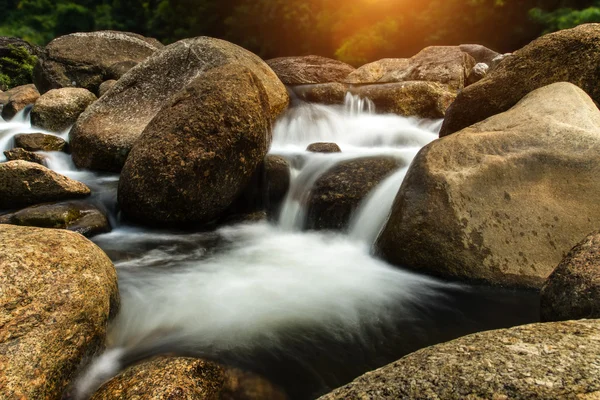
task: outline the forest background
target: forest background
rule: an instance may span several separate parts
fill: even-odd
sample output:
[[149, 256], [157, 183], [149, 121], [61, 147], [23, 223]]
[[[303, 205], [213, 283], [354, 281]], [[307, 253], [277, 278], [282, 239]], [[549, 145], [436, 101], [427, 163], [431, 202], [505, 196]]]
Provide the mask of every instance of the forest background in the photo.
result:
[[409, 57], [428, 45], [453, 45], [467, 43], [482, 44], [499, 52], [511, 52], [521, 47], [541, 34], [590, 22], [600, 22], [600, 1], [562, 0], [147, 0], [0, 0], [0, 36], [16, 36], [41, 46], [58, 36], [74, 32], [110, 29], [129, 31], [156, 38], [166, 44], [188, 37], [204, 35], [223, 38], [243, 46], [266, 59], [281, 56], [315, 54], [338, 59], [357, 66], [386, 57]]

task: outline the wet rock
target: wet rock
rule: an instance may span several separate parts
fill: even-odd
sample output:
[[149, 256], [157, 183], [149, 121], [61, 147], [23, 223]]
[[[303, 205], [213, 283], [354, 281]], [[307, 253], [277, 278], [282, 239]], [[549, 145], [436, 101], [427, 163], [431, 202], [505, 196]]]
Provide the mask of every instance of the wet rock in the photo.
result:
[[97, 97], [87, 89], [79, 88], [63, 88], [51, 90], [43, 94], [36, 102], [31, 111], [31, 119], [32, 125], [53, 132], [61, 132], [73, 125], [81, 113], [83, 113], [87, 107], [97, 100]]
[[150, 123], [132, 150], [123, 169], [119, 184], [118, 196], [123, 212], [134, 219], [146, 223], [164, 224], [183, 223], [206, 223], [219, 217], [242, 191], [265, 156], [271, 140], [269, 103], [267, 95], [261, 82], [251, 70], [238, 64], [231, 64], [212, 69], [195, 80], [173, 98]]
[[484, 78], [487, 74], [489, 70], [489, 68], [488, 64], [483, 63], [479, 63], [474, 66], [470, 72], [467, 80], [466, 85], [467, 86], [471, 85], [479, 81]]
[[222, 367], [216, 364], [198, 359], [188, 358], [171, 358], [161, 357], [129, 368], [125, 371], [105, 384], [92, 396], [91, 400], [128, 399], [137, 398], [142, 399], [202, 399], [245, 400], [261, 400], [265, 399], [280, 400], [288, 399], [285, 393], [264, 379], [256, 375], [229, 368]]
[[[193, 81], [214, 68], [225, 65], [242, 65], [250, 69], [257, 77], [266, 90], [269, 102], [269, 118], [274, 119], [287, 107], [289, 99], [286, 89], [273, 72], [259, 57], [233, 44], [222, 40], [205, 37], [199, 37], [180, 41], [166, 47], [136, 67], [119, 80], [113, 88], [84, 112], [71, 131], [70, 136], [74, 163], [79, 167], [111, 171], [119, 171], [124, 164], [129, 152], [148, 124], [162, 109], [168, 105], [174, 95], [185, 89]], [[168, 77], [168, 79], [156, 79], [156, 77]]]
[[453, 92], [447, 89], [444, 85], [435, 82], [415, 81], [398, 83], [369, 85], [354, 87], [350, 89], [350, 93], [372, 100], [378, 113], [391, 113], [406, 116], [415, 116], [434, 119], [443, 117], [447, 109], [456, 96]]
[[19, 160], [31, 162], [39, 164], [44, 165], [45, 157], [39, 154], [26, 150], [22, 148], [14, 148], [3, 152], [8, 161], [15, 160]]
[[117, 63], [126, 61], [141, 62], [164, 46], [156, 40], [132, 33], [112, 31], [98, 31], [90, 32], [75, 33], [59, 37], [50, 42], [45, 48], [44, 54], [40, 59], [34, 70], [34, 83], [41, 93], [54, 89], [74, 86], [87, 89], [96, 94], [99, 86], [103, 81], [114, 78], [109, 75], [109, 68]]
[[336, 83], [313, 84], [309, 85], [299, 85], [290, 88], [298, 98], [304, 101], [312, 103], [329, 104], [327, 105], [336, 104], [343, 104], [345, 100], [345, 97], [348, 91], [348, 87], [346, 84], [334, 82]]
[[33, 84], [30, 84], [17, 87], [5, 92], [9, 96], [6, 104], [2, 108], [2, 118], [8, 121], [14, 117], [19, 112], [29, 105], [35, 103], [40, 95], [38, 91]]
[[74, 198], [84, 197], [90, 194], [90, 190], [86, 185], [56, 173], [45, 167], [38, 164], [25, 161], [9, 161], [4, 163], [0, 163], [0, 209], [4, 209], [17, 208], [39, 203], [63, 200]]
[[321, 153], [338, 153], [342, 151], [336, 143], [320, 142], [316, 142], [318, 143], [313, 143], [308, 146], [306, 150], [310, 152]]
[[68, 145], [65, 140], [57, 136], [41, 133], [30, 133], [28, 134], [18, 134], [13, 137], [16, 147], [19, 147], [29, 151], [68, 151]]
[[392, 208], [391, 216], [378, 241], [377, 248], [382, 257], [394, 264], [453, 279], [484, 281], [488, 284], [540, 288], [553, 269], [579, 239], [597, 227], [600, 211], [594, 199], [600, 195], [600, 182], [595, 178], [600, 172], [600, 111], [584, 92], [570, 83], [558, 83], [533, 91], [513, 108], [453, 135], [435, 141], [424, 147], [413, 161]]
[[103, 96], [105, 93], [117, 83], [117, 80], [112, 79], [114, 80], [109, 80], [105, 81], [100, 85], [99, 90], [99, 97]]
[[511, 399], [517, 400], [544, 399], [596, 399], [600, 391], [600, 380], [597, 373], [600, 354], [600, 320], [590, 320], [526, 325], [514, 328], [478, 333], [420, 350], [382, 368], [369, 372], [350, 383], [320, 398], [322, 400], [345, 399]]
[[542, 288], [541, 295], [541, 317], [543, 321], [552, 321], [573, 320], [587, 318], [600, 318], [600, 232], [596, 231], [589, 235], [574, 247], [551, 274]]
[[596, 103], [600, 103], [600, 85], [598, 85], [598, 65], [600, 61], [600, 24], [585, 24], [577, 27], [546, 35], [532, 42], [523, 48], [515, 52], [491, 71], [486, 78], [462, 91], [450, 109], [440, 132], [440, 136], [445, 136], [509, 109], [531, 91], [552, 83], [564, 81], [573, 83], [586, 91]]
[[386, 59], [382, 59], [362, 66], [354, 71], [345, 78], [345, 83], [352, 84], [369, 84], [376, 83], [386, 75], [396, 71], [405, 71], [410, 65], [410, 59], [404, 58], [388, 58]]
[[355, 68], [343, 62], [319, 56], [309, 55], [311, 56], [285, 57], [276, 58], [265, 61], [285, 85], [295, 85], [316, 84], [336, 82], [343, 82], [346, 77], [355, 70]]
[[289, 190], [291, 177], [290, 174], [290, 166], [286, 159], [280, 156], [274, 155], [267, 155], [265, 158], [264, 165], [265, 181], [267, 202], [266, 207], [268, 215], [277, 215], [281, 204]]
[[75, 377], [82, 362], [104, 347], [107, 323], [116, 313], [119, 302], [116, 273], [111, 261], [98, 247], [81, 235], [64, 230], [53, 230], [0, 224], [0, 297], [2, 324], [0, 328], [0, 379], [3, 398], [60, 399], [63, 392]]
[[390, 157], [366, 157], [342, 162], [327, 171], [317, 180], [312, 188], [308, 203], [307, 220], [308, 229], [325, 229], [338, 230], [346, 228], [352, 214], [371, 190], [394, 171], [400, 167], [400, 161]]
[[67, 229], [81, 234], [87, 237], [93, 236], [97, 234], [109, 232], [110, 226], [106, 216], [96, 207], [88, 203], [80, 201], [65, 202], [34, 205], [9, 214], [0, 215], [0, 224], [10, 224], [24, 226], [34, 226], [44, 228]]
[[474, 59], [476, 63], [484, 63], [488, 65], [492, 65], [493, 60], [500, 55], [500, 54], [484, 46], [476, 44], [463, 44], [458, 46], [461, 51], [470, 55]]

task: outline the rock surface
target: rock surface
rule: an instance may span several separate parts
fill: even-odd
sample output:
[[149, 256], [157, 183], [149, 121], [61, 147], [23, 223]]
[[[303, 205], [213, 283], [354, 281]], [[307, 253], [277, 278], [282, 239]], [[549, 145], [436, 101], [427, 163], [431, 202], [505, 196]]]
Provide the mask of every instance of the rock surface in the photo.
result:
[[123, 211], [132, 218], [147, 223], [163, 224], [182, 223], [207, 223], [218, 217], [240, 194], [265, 156], [271, 140], [268, 98], [261, 82], [251, 70], [238, 64], [230, 64], [206, 72], [173, 98], [150, 123], [133, 149], [123, 169], [119, 183], [118, 198]]
[[64, 151], [68, 150], [68, 145], [65, 140], [57, 136], [41, 133], [32, 133], [28, 134], [18, 134], [13, 137], [16, 146], [24, 149], [28, 151]]
[[377, 243], [379, 253], [389, 262], [436, 275], [457, 279], [485, 281], [490, 284], [508, 286], [539, 287], [569, 250], [585, 235], [596, 228], [600, 217], [600, 209], [593, 199], [600, 195], [600, 182], [596, 178], [600, 172], [600, 112], [590, 98], [580, 89], [570, 83], [558, 83], [533, 91], [512, 109], [450, 136], [435, 141], [424, 147], [413, 161], [392, 208], [391, 216]]
[[45, 167], [38, 164], [25, 161], [9, 161], [4, 163], [0, 163], [0, 209], [4, 209], [17, 208], [44, 202], [57, 201], [72, 198], [84, 197], [90, 194], [90, 189], [82, 183], [70, 179], [62, 175], [56, 173]]
[[484, 63], [491, 66], [494, 59], [500, 55], [500, 54], [484, 46], [476, 44], [463, 44], [458, 46], [461, 51], [470, 55], [474, 59], [476, 63]]
[[39, 97], [31, 111], [31, 118], [32, 126], [36, 126], [52, 132], [61, 132], [73, 125], [81, 113], [83, 113], [87, 107], [97, 100], [97, 97], [87, 89], [79, 88], [62, 88], [48, 91]]
[[172, 400], [187, 399], [258, 400], [283, 400], [288, 398], [282, 391], [259, 376], [220, 366], [216, 364], [198, 359], [188, 358], [173, 358], [161, 357], [129, 368], [125, 371], [105, 384], [92, 396], [91, 400], [128, 399], [168, 399]]
[[[172, 97], [185, 88], [193, 81], [216, 67], [231, 64], [242, 65], [253, 71], [266, 90], [269, 102], [270, 118], [274, 119], [286, 108], [289, 100], [287, 92], [284, 86], [270, 68], [257, 56], [233, 44], [222, 40], [204, 37], [199, 37], [180, 41], [168, 46], [131, 70], [128, 74], [119, 80], [112, 89], [90, 107], [80, 117], [70, 133], [73, 159], [77, 167], [111, 171], [119, 171], [124, 164], [129, 152], [146, 127], [159, 111], [168, 105]], [[156, 77], [168, 77], [168, 79], [156, 79]]]
[[366, 157], [342, 162], [336, 165], [320, 176], [312, 187], [307, 209], [307, 228], [312, 229], [323, 229], [338, 230], [346, 228], [352, 214], [373, 188], [400, 166], [400, 162], [392, 157]]
[[597, 399], [600, 394], [599, 364], [600, 350], [600, 320], [590, 320], [526, 325], [515, 328], [478, 333], [420, 350], [382, 368], [369, 372], [350, 383], [320, 398], [320, 400], [349, 399], [444, 399], [450, 400], [475, 399], [512, 399], [516, 400], [545, 399]]
[[306, 150], [306, 151], [318, 153], [338, 153], [342, 151], [336, 143], [324, 142], [316, 142], [318, 143], [313, 143], [309, 145], [308, 146]]
[[295, 85], [316, 84], [336, 82], [343, 82], [346, 77], [355, 70], [355, 68], [343, 62], [319, 56], [309, 55], [310, 56], [286, 57], [275, 58], [266, 61], [282, 82], [286, 85]]
[[114, 64], [127, 61], [141, 62], [163, 47], [157, 40], [144, 37], [133, 33], [112, 31], [99, 31], [95, 32], [88, 32], [74, 33], [56, 38], [47, 45], [34, 70], [34, 83], [41, 93], [54, 89], [69, 87], [85, 88], [96, 94], [100, 84], [104, 81], [113, 78], [108, 76], [108, 70]]
[[410, 65], [410, 59], [404, 58], [386, 58], [362, 66], [347, 76], [344, 82], [350, 84], [370, 84], [377, 83], [384, 76], [395, 71], [405, 71]]
[[0, 224], [10, 224], [24, 226], [32, 226], [44, 228], [67, 229], [81, 234], [87, 237], [110, 231], [110, 227], [107, 217], [96, 207], [88, 203], [80, 201], [69, 201], [67, 202], [53, 203], [36, 205], [8, 214], [0, 215]]
[[298, 85], [290, 88], [296, 97], [306, 102], [326, 104], [330, 105], [335, 104], [344, 104], [346, 94], [348, 91], [348, 85], [341, 83], [335, 82], [333, 83], [329, 83], [305, 85]]
[[22, 39], [15, 37], [10, 37], [0, 36], [0, 58], [10, 56], [11, 52], [11, 47], [22, 47], [26, 49], [28, 53], [32, 55], [37, 56], [43, 51], [39, 46], [33, 45], [26, 41]]
[[8, 120], [12, 119], [16, 114], [27, 106], [36, 102], [40, 95], [33, 83], [28, 85], [18, 86], [4, 93], [8, 95], [8, 100], [2, 109], [2, 113], [1, 115], [3, 119]]
[[289, 189], [291, 177], [290, 170], [290, 166], [287, 160], [280, 156], [270, 154], [265, 157], [264, 166], [265, 181], [267, 202], [266, 207], [268, 215], [276, 215], [282, 202], [284, 199]]
[[110, 80], [105, 81], [100, 85], [99, 90], [99, 97], [103, 96], [105, 93], [117, 83], [117, 80], [112, 79]]
[[45, 160], [44, 156], [35, 153], [21, 148], [12, 148], [14, 149], [7, 150], [3, 152], [8, 161], [19, 160], [31, 162], [39, 164], [44, 165], [44, 160]]
[[587, 318], [600, 318], [600, 232], [596, 231], [589, 235], [574, 247], [553, 272], [543, 286], [541, 293], [541, 317], [543, 321], [552, 321], [573, 320]]
[[467, 79], [466, 86], [472, 85], [473, 84], [481, 80], [486, 76], [489, 71], [489, 65], [484, 63], [477, 63], [471, 70], [469, 74]]
[[511, 108], [528, 93], [538, 88], [557, 82], [566, 81], [577, 85], [589, 94], [596, 103], [600, 105], [600, 85], [598, 85], [598, 65], [600, 61], [600, 24], [584, 24], [572, 29], [564, 30], [541, 37], [506, 58], [482, 80], [461, 92], [449, 110], [440, 133], [440, 137], [448, 135]]
[[116, 272], [109, 258], [95, 245], [80, 235], [69, 231], [0, 225], [0, 305], [0, 322], [0, 385], [3, 397], [9, 399], [59, 399], [66, 388], [74, 378], [82, 361], [103, 348], [108, 320], [116, 314], [119, 302]]

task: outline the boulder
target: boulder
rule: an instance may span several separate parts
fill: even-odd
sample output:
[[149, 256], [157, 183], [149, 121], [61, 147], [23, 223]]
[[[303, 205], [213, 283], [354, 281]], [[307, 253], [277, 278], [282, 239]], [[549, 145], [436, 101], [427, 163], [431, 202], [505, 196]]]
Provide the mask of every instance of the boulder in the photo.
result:
[[0, 301], [1, 307], [0, 344], [0, 382], [3, 399], [59, 399], [64, 391], [74, 379], [82, 363], [104, 347], [107, 323], [117, 313], [119, 301], [116, 272], [109, 258], [93, 243], [74, 232], [7, 225], [0, 225]]
[[8, 92], [4, 92], [0, 90], [0, 109], [6, 104], [8, 103], [10, 95], [9, 96]]
[[33, 45], [26, 41], [22, 39], [15, 37], [8, 37], [0, 36], [0, 58], [10, 57], [12, 49], [15, 47], [19, 47], [24, 48], [30, 55], [37, 56], [41, 54], [43, 50], [39, 46]]
[[311, 189], [307, 210], [307, 228], [312, 229], [321, 229], [340, 230], [346, 228], [352, 214], [358, 207], [363, 199], [384, 179], [401, 166], [400, 160], [390, 157], [365, 157], [341, 162], [331, 168], [318, 178]]
[[388, 59], [383, 59], [364, 65], [357, 69], [347, 76], [344, 82], [350, 84], [368, 84], [377, 83], [384, 76], [395, 71], [405, 71], [410, 65], [410, 59], [404, 58], [386, 58]]
[[600, 112], [586, 93], [570, 83], [558, 83], [533, 91], [513, 108], [453, 135], [435, 141], [424, 147], [414, 159], [393, 205], [390, 218], [376, 245], [382, 257], [394, 264], [453, 279], [484, 281], [493, 285], [540, 288], [557, 264], [580, 238], [597, 227], [600, 211], [594, 199], [600, 195], [600, 182], [596, 178], [600, 172]]
[[598, 360], [600, 356], [600, 320], [532, 324], [513, 328], [478, 333], [416, 351], [391, 364], [365, 374], [352, 382], [320, 398], [320, 400], [347, 399], [445, 399], [449, 400], [476, 399], [550, 400], [569, 399], [597, 399], [600, 392], [600, 379], [598, 373]]
[[117, 83], [117, 80], [112, 79], [110, 80], [105, 81], [100, 85], [99, 90], [99, 97], [103, 96], [105, 93]]
[[572, 249], [548, 278], [541, 290], [541, 317], [543, 321], [554, 321], [571, 320], [587, 318], [600, 318], [600, 232], [596, 231], [589, 235]]
[[27, 134], [18, 134], [13, 137], [16, 146], [24, 149], [28, 151], [68, 151], [68, 145], [65, 140], [57, 136], [41, 133], [29, 133]]
[[484, 78], [487, 74], [489, 70], [489, 68], [488, 64], [482, 63], [477, 63], [471, 70], [469, 74], [466, 82], [466, 86], [472, 85], [473, 84], [479, 81]]
[[109, 232], [110, 226], [107, 217], [96, 207], [88, 203], [80, 201], [70, 201], [66, 202], [54, 203], [36, 205], [25, 208], [10, 214], [0, 215], [0, 224], [10, 224], [24, 226], [33, 226], [47, 228], [67, 229], [81, 234], [87, 237], [93, 236], [97, 234]]
[[529, 92], [552, 83], [564, 81], [573, 83], [587, 92], [596, 103], [600, 105], [600, 85], [598, 85], [598, 66], [600, 62], [600, 24], [584, 24], [572, 29], [562, 30], [539, 38], [506, 58], [489, 73], [486, 78], [462, 91], [450, 108], [441, 130], [440, 137], [448, 135], [511, 108]]
[[39, 164], [44, 165], [45, 157], [40, 154], [35, 153], [21, 148], [14, 148], [3, 152], [8, 161], [15, 160], [19, 160], [31, 162]]
[[41, 93], [54, 89], [74, 86], [87, 89], [95, 94], [103, 81], [114, 78], [108, 74], [109, 68], [117, 63], [126, 61], [141, 62], [164, 46], [156, 40], [132, 33], [111, 31], [90, 32], [74, 33], [56, 38], [47, 45], [34, 70], [34, 83]]
[[6, 209], [23, 207], [34, 204], [89, 196], [90, 190], [86, 185], [56, 173], [41, 165], [25, 161], [9, 161], [4, 163], [0, 163], [0, 209]]
[[131, 399], [193, 399], [278, 400], [288, 399], [284, 392], [261, 377], [234, 369], [220, 366], [214, 363], [198, 359], [178, 357], [174, 358], [160, 357], [129, 368], [125, 371], [105, 384], [92, 396], [90, 400]]
[[242, 191], [265, 156], [271, 140], [270, 127], [270, 106], [266, 92], [261, 82], [249, 68], [236, 64], [231, 64], [215, 68], [201, 75], [173, 98], [148, 125], [133, 148], [122, 171], [119, 184], [118, 197], [123, 212], [135, 220], [157, 224], [206, 223], [220, 216]]
[[350, 88], [350, 93], [361, 97], [370, 99], [374, 103], [378, 113], [391, 113], [406, 116], [417, 116], [423, 118], [430, 118], [435, 119], [444, 117], [446, 110], [454, 99], [457, 96], [444, 85], [435, 82], [415, 81], [385, 84], [359, 86]]
[[132, 60], [125, 61], [117, 62], [108, 67], [107, 78], [114, 80], [118, 80], [130, 70], [134, 67], [140, 63]]
[[264, 165], [266, 200], [267, 202], [266, 207], [268, 215], [276, 215], [282, 202], [285, 198], [290, 186], [291, 175], [290, 172], [290, 166], [287, 160], [281, 156], [269, 154], [265, 158]]
[[71, 131], [70, 136], [74, 163], [79, 167], [111, 171], [120, 171], [129, 152], [148, 124], [164, 107], [168, 107], [172, 97], [188, 86], [191, 82], [217, 67], [230, 64], [242, 65], [252, 70], [266, 90], [269, 102], [270, 113], [269, 117], [274, 120], [287, 106], [289, 99], [286, 89], [269, 67], [257, 56], [233, 44], [222, 40], [205, 37], [199, 37], [180, 41], [168, 46], [134, 68], [116, 83], [113, 88], [84, 112]]
[[301, 85], [290, 87], [295, 96], [301, 100], [312, 103], [318, 103], [330, 105], [337, 104], [344, 104], [345, 98], [348, 91], [348, 87], [346, 84], [334, 82], [335, 83], [329, 83], [305, 85]]
[[6, 92], [9, 95], [7, 103], [2, 108], [2, 117], [6, 120], [10, 120], [20, 111], [29, 105], [35, 103], [40, 95], [38, 91], [32, 83], [27, 85], [19, 86]]
[[319, 56], [311, 55], [307, 56], [287, 57], [276, 58], [265, 61], [285, 85], [296, 85], [315, 84], [337, 82], [343, 82], [347, 76], [355, 70], [355, 68], [343, 62]]
[[313, 143], [309, 145], [308, 146], [306, 150], [306, 151], [310, 152], [321, 153], [338, 153], [342, 151], [336, 143], [322, 142], [316, 142], [318, 143]]
[[56, 132], [61, 132], [73, 125], [81, 113], [83, 113], [87, 107], [97, 100], [97, 97], [87, 89], [79, 88], [62, 88], [51, 90], [45, 93], [36, 101], [34, 106], [31, 111], [31, 118], [32, 126], [36, 126], [49, 131]]
[[476, 44], [463, 44], [458, 46], [461, 51], [470, 55], [475, 61], [475, 63], [484, 63], [490, 66], [495, 58], [499, 56], [500, 54], [484, 46]]

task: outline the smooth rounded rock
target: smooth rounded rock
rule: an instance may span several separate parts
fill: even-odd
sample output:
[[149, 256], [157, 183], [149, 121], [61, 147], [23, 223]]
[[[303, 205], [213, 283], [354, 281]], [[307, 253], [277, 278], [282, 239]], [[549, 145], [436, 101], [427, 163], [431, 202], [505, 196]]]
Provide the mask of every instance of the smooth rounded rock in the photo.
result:
[[406, 58], [386, 58], [370, 63], [364, 65], [357, 69], [347, 76], [344, 82], [350, 84], [369, 84], [376, 83], [385, 76], [393, 72], [406, 70], [410, 65], [410, 59]]
[[28, 133], [26, 134], [18, 134], [13, 137], [16, 146], [24, 149], [28, 151], [68, 151], [68, 145], [66, 141], [60, 137], [48, 134], [40, 133]]
[[473, 84], [479, 81], [484, 78], [487, 74], [489, 70], [489, 68], [488, 64], [482, 63], [477, 63], [471, 70], [469, 74], [466, 82], [466, 86], [472, 85]]
[[276, 58], [265, 61], [273, 70], [285, 85], [293, 85], [316, 84], [336, 82], [343, 82], [346, 77], [355, 70], [355, 68], [343, 62], [319, 56], [309, 55], [310, 56], [287, 57]]
[[317, 153], [338, 153], [342, 151], [336, 143], [324, 142], [318, 142], [316, 143], [309, 144], [306, 150], [307, 151]]
[[341, 83], [335, 82], [333, 83], [314, 84], [306, 85], [299, 85], [290, 87], [294, 94], [301, 100], [312, 103], [329, 104], [327, 105], [339, 104], [343, 104], [348, 90], [348, 85]]
[[492, 65], [493, 60], [501, 54], [488, 48], [484, 46], [476, 44], [463, 44], [458, 46], [461, 51], [470, 55], [474, 59], [476, 63], [484, 63], [488, 65]]
[[87, 89], [79, 88], [63, 88], [51, 90], [40, 96], [35, 103], [31, 111], [31, 121], [32, 125], [52, 132], [61, 132], [73, 125], [81, 113], [83, 113], [87, 107], [97, 100], [97, 97]]
[[8, 161], [19, 160], [31, 162], [43, 165], [45, 164], [45, 157], [40, 154], [26, 150], [22, 148], [12, 148], [14, 149], [7, 150], [3, 152]]
[[8, 100], [2, 108], [2, 112], [1, 114], [2, 118], [8, 121], [12, 119], [16, 114], [24, 109], [29, 105], [35, 103], [40, 96], [39, 92], [33, 84], [30, 84], [17, 87], [5, 92], [8, 96]]

